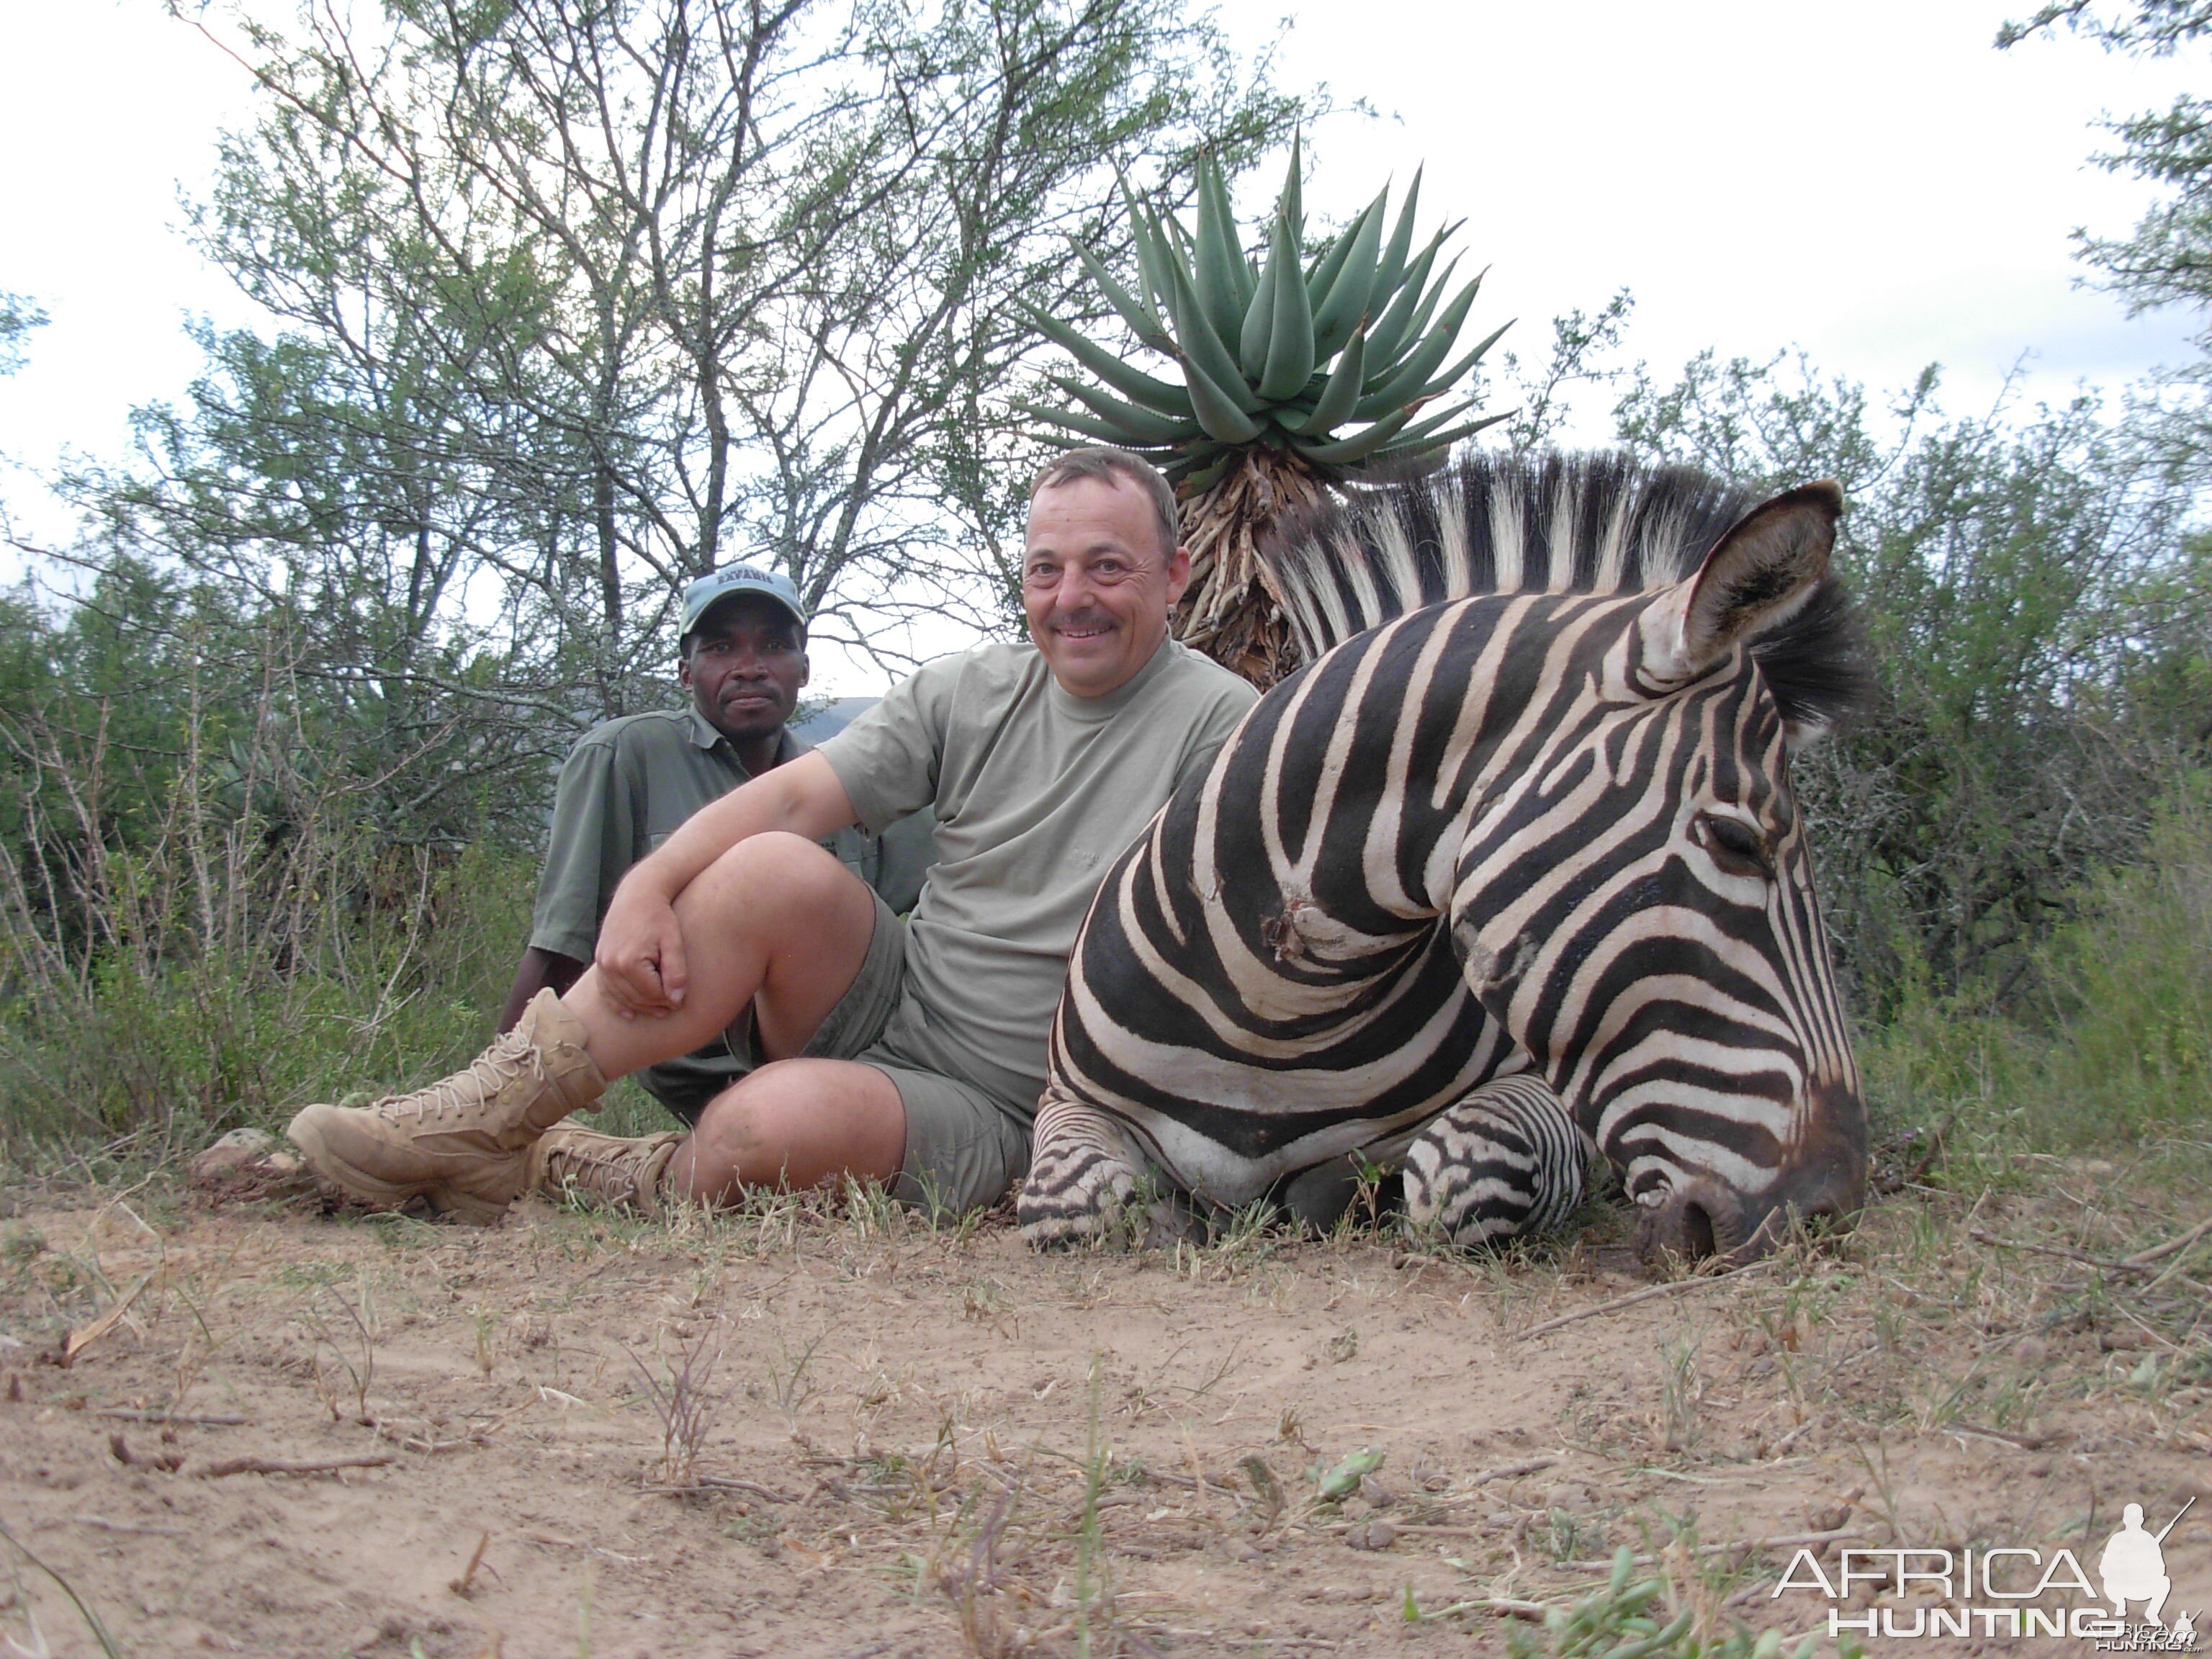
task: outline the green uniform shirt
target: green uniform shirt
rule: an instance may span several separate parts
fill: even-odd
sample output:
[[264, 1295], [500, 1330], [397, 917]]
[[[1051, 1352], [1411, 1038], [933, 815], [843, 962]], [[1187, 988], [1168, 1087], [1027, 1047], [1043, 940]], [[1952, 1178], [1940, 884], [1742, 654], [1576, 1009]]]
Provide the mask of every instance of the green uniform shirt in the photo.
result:
[[[729, 741], [691, 707], [620, 717], [593, 728], [571, 751], [560, 776], [529, 943], [538, 949], [589, 963], [604, 917], [620, 879], [696, 811], [751, 778]], [[930, 859], [929, 820], [926, 816], [890, 826], [881, 836], [842, 829], [823, 844], [900, 912], [915, 907]], [[640, 1080], [681, 1115], [694, 1115], [705, 1100], [750, 1069], [750, 1061], [720, 1045], [650, 1069]], [[780, 734], [776, 763], [788, 762], [812, 748], [787, 728]]]
[[1148, 824], [1182, 780], [1205, 767], [1257, 697], [1245, 681], [1170, 641], [1125, 685], [1101, 698], [1075, 698], [1059, 686], [1033, 645], [994, 643], [925, 666], [821, 746], [864, 824], [881, 827], [926, 805], [935, 807], [934, 854], [927, 882], [908, 922], [904, 983], [880, 1046], [928, 1070], [964, 1081], [1028, 1116], [1043, 1087], [1049, 1029], [1077, 933], [1109, 866]]

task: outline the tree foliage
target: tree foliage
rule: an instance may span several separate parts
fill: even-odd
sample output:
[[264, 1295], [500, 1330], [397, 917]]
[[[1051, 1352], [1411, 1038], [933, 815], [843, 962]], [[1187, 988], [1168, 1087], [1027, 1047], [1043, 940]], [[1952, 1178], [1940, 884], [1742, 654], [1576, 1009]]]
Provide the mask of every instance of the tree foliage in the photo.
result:
[[1720, 362], [1707, 353], [1666, 386], [1641, 375], [1618, 410], [1623, 437], [1650, 454], [1700, 465], [1753, 486], [1778, 489], [1822, 475], [1838, 479], [1850, 500], [1838, 559], [1861, 600], [1881, 692], [1875, 713], [1808, 757], [1799, 774], [1818, 825], [1824, 902], [1870, 1013], [1920, 975], [1946, 992], [1976, 983], [2004, 1000], [2033, 969], [2034, 949], [2069, 912], [2085, 878], [2140, 849], [2159, 798], [2182, 769], [2212, 757], [2212, 544], [2185, 532], [2190, 498], [2163, 466], [2133, 406], [2113, 421], [2093, 398], [2020, 417], [1946, 417], [1932, 368], [1883, 410], [1855, 382], [1820, 378], [1801, 359]]
[[580, 718], [623, 711], [670, 643], [665, 625], [682, 581], [734, 556], [781, 563], [816, 611], [815, 634], [898, 659], [901, 622], [947, 612], [975, 626], [996, 621], [1022, 440], [1003, 407], [1033, 343], [1018, 306], [1081, 316], [1062, 233], [1110, 249], [1111, 160], [1185, 182], [1201, 147], [1240, 163], [1279, 132], [1294, 112], [1260, 79], [1239, 80], [1218, 33], [1163, 0], [793, 0], [767, 7], [721, 0], [516, 0], [495, 5], [393, 0], [350, 12], [310, 7], [283, 28], [243, 8], [203, 27], [249, 65], [263, 92], [259, 120], [225, 141], [217, 184], [193, 221], [201, 246], [282, 325], [276, 334], [202, 332], [210, 367], [185, 407], [141, 412], [142, 464], [76, 480], [120, 540], [157, 549], [261, 599], [291, 595], [303, 617], [372, 616], [331, 659], [359, 662], [392, 685], [420, 680], [429, 653], [465, 636], [535, 696], [569, 701]]

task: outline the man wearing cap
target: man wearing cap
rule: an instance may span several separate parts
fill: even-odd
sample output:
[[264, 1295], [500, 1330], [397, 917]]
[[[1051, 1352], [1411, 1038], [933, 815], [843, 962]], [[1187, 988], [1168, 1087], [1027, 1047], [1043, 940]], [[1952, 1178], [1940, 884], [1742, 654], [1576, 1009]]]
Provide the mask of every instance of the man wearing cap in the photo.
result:
[[[623, 880], [601, 930], [592, 967], [562, 997], [539, 991], [520, 1023], [464, 1073], [366, 1108], [306, 1107], [288, 1133], [318, 1175], [361, 1203], [390, 1209], [420, 1199], [445, 1212], [488, 1222], [525, 1191], [574, 1192], [654, 1215], [667, 1200], [731, 1204], [751, 1187], [878, 1180], [906, 1202], [962, 1209], [991, 1202], [1024, 1173], [1051, 1023], [1076, 933], [1107, 872], [1182, 782], [1199, 776], [1255, 699], [1249, 684], [1168, 638], [1168, 613], [1189, 579], [1171, 490], [1150, 465], [1122, 451], [1087, 448], [1060, 457], [1033, 481], [1021, 576], [1028, 643], [994, 642], [925, 666], [819, 749], [763, 774], [696, 814]], [[735, 1024], [750, 1031], [768, 1062], [712, 1101], [692, 1134], [620, 1139], [563, 1124], [615, 1079], [688, 1051]], [[816, 842], [839, 825], [883, 826], [923, 805], [935, 808], [934, 860], [921, 901], [905, 922]]]
[[[678, 672], [690, 706], [621, 717], [597, 726], [574, 747], [562, 770], [529, 939], [498, 1029], [510, 1031], [538, 990], [568, 991], [586, 969], [619, 880], [696, 811], [748, 781], [812, 750], [786, 725], [809, 678], [804, 608], [788, 578], [769, 568], [735, 563], [691, 581], [683, 593]], [[926, 811], [890, 826], [880, 838], [842, 827], [822, 843], [898, 914], [912, 909], [930, 858], [929, 818]], [[756, 1063], [743, 1029], [641, 1072], [640, 1083], [686, 1126], [695, 1123], [706, 1103]]]

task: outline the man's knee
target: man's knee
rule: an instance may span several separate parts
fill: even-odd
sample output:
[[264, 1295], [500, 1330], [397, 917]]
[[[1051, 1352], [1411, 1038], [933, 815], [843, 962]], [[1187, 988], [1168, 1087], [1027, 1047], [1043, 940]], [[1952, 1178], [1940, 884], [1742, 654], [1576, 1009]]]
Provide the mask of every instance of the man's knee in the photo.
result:
[[864, 883], [825, 848], [795, 834], [770, 830], [746, 838], [726, 852], [692, 886], [696, 902], [750, 923], [772, 927], [804, 917], [811, 929], [834, 923], [840, 915], [872, 918], [872, 903]]
[[769, 1062], [715, 1097], [702, 1112], [694, 1133], [696, 1165], [706, 1182], [811, 1186], [844, 1173], [884, 1180], [896, 1175], [903, 1149], [903, 1115], [895, 1088], [873, 1068], [841, 1062], [800, 1059]]

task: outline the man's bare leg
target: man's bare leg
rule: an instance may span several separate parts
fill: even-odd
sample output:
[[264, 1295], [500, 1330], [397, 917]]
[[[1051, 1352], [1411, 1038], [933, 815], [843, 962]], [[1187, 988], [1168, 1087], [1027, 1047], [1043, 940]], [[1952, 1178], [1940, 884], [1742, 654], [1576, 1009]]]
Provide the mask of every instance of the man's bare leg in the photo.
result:
[[[310, 1105], [295, 1117], [287, 1133], [316, 1172], [356, 1201], [388, 1209], [424, 1195], [440, 1208], [478, 1221], [494, 1220], [531, 1177], [525, 1165], [530, 1148], [568, 1113], [595, 1101], [609, 1079], [692, 1050], [729, 1025], [750, 1003], [770, 1056], [797, 1054], [850, 987], [867, 954], [876, 903], [866, 887], [824, 850], [795, 836], [769, 832], [738, 843], [689, 886], [675, 909], [691, 964], [691, 991], [682, 1006], [663, 1016], [628, 1018], [605, 997], [593, 972], [558, 1000], [543, 992], [514, 1031], [495, 1042], [470, 1068], [416, 1091], [359, 1109]], [[830, 1168], [824, 1124], [842, 1121], [862, 1134], [863, 1174], [881, 1162], [882, 1100], [863, 1084], [859, 1098], [876, 1104], [796, 1130], [805, 1161]], [[771, 1121], [798, 1124], [781, 1085], [763, 1097]], [[891, 1170], [902, 1155], [903, 1111]]]
[[896, 1179], [903, 1164], [906, 1123], [902, 1097], [889, 1079], [872, 1066], [843, 1060], [803, 1058], [772, 1062], [740, 1080], [708, 1103], [691, 1135], [678, 1150], [663, 1182], [663, 1191], [710, 1206], [735, 1203], [747, 1187], [810, 1188], [847, 1176], [889, 1183]]
[[866, 885], [823, 848], [796, 836], [769, 832], [738, 843], [691, 883], [675, 906], [690, 970], [684, 1006], [664, 1016], [632, 1018], [617, 1010], [601, 988], [597, 969], [588, 970], [561, 1000], [589, 1033], [586, 1048], [605, 1078], [613, 1079], [696, 1049], [724, 1030], [751, 1003], [767, 1054], [779, 1058], [798, 1054], [851, 986], [866, 957], [874, 923], [874, 898]]

